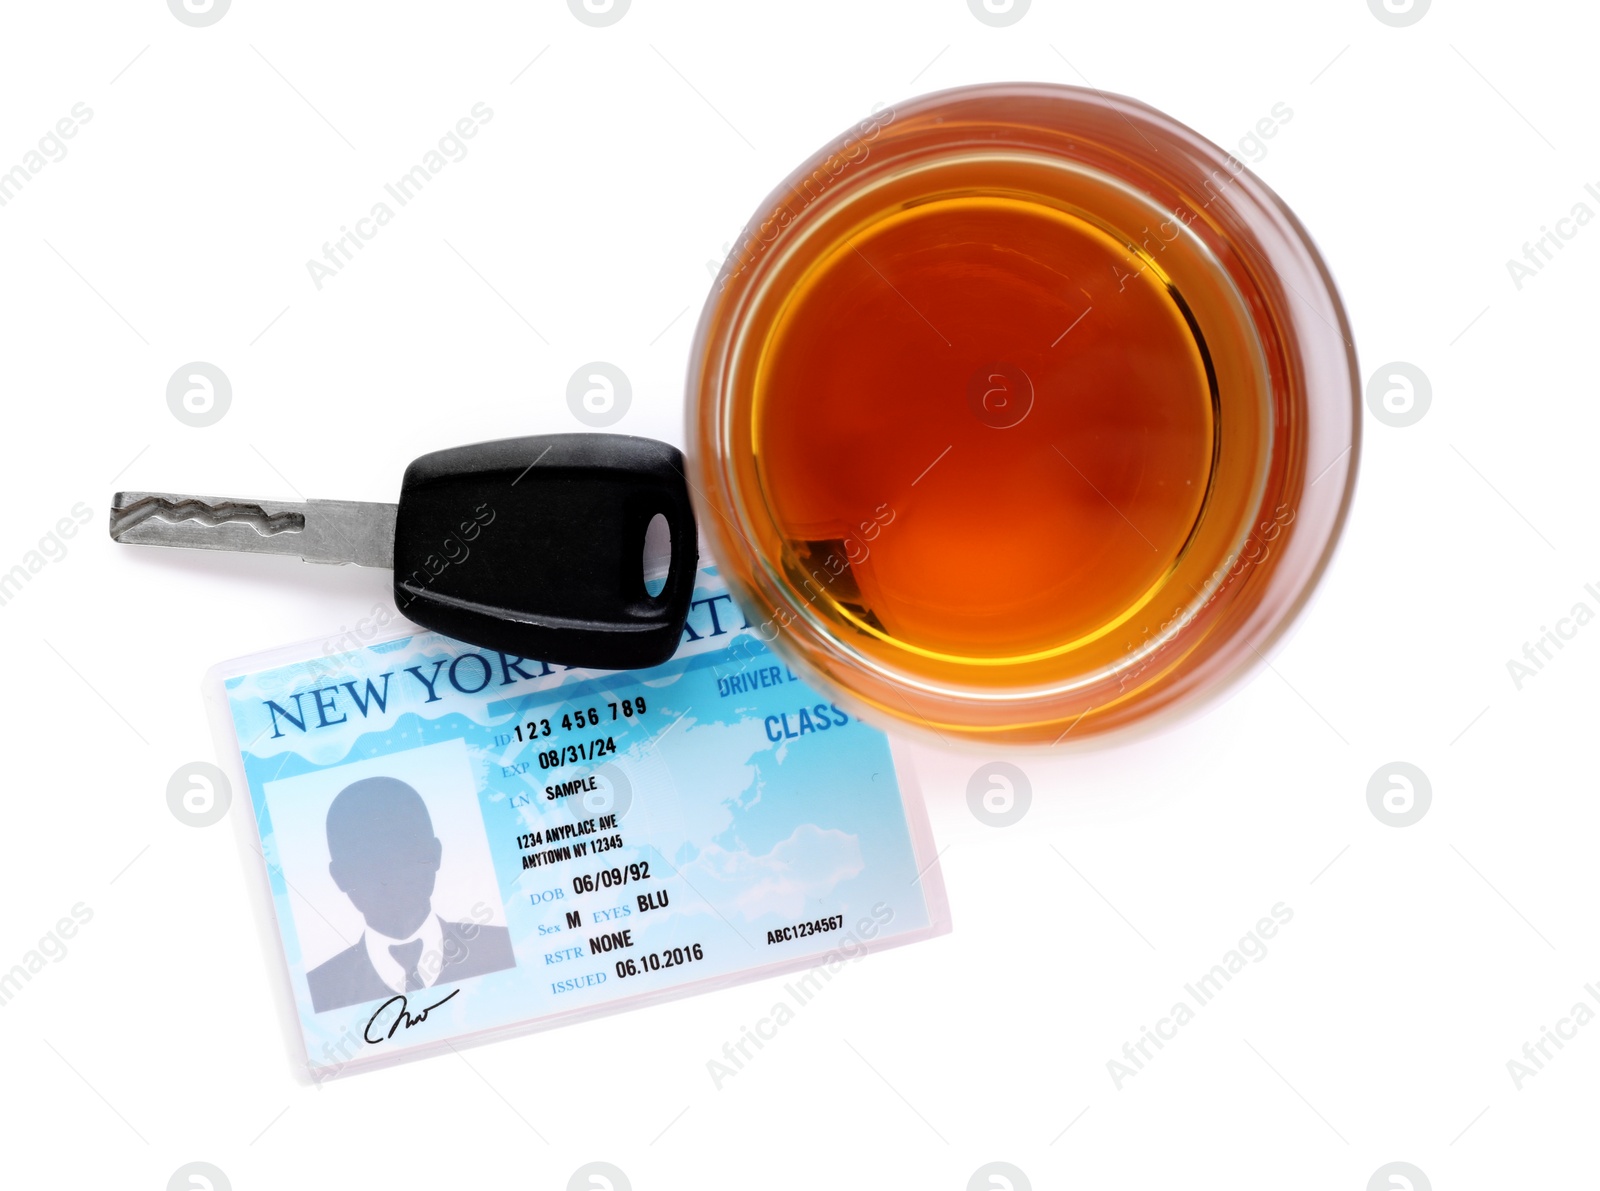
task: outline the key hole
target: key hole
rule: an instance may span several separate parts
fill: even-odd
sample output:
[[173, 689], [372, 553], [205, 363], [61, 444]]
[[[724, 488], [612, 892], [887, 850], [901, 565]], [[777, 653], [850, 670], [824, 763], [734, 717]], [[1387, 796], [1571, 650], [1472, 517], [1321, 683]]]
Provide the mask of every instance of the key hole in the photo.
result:
[[666, 584], [671, 560], [671, 534], [667, 519], [663, 514], [658, 513], [649, 522], [645, 535], [642, 556], [642, 565], [645, 590], [653, 598], [659, 597]]

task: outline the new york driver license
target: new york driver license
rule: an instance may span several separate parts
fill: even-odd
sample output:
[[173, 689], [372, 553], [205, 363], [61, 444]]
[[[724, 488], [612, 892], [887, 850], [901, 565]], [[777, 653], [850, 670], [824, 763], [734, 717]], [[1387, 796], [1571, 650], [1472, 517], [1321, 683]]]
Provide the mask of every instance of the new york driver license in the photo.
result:
[[308, 1072], [315, 1080], [483, 1039], [789, 971], [815, 969], [819, 982], [869, 951], [948, 931], [948, 909], [920, 801], [901, 787], [887, 738], [797, 679], [737, 610], [713, 568], [701, 570], [683, 641], [672, 660], [651, 670], [612, 673], [568, 668], [477, 648], [425, 631], [351, 648], [308, 646], [226, 664], [213, 673], [214, 697], [238, 752]]

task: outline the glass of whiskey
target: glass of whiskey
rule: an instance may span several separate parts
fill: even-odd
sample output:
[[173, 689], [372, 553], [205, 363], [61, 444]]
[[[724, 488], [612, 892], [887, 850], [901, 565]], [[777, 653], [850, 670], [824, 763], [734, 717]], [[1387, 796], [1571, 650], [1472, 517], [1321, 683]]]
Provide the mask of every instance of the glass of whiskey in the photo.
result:
[[1163, 114], [1134, 100], [1054, 84], [1001, 84], [952, 89], [878, 111], [812, 156], [769, 196], [736, 241], [702, 313], [688, 375], [689, 476], [703, 535], [753, 629], [793, 666], [878, 722], [893, 719], [943, 738], [1069, 745], [1152, 724], [1222, 694], [1262, 661], [1296, 618], [1328, 563], [1350, 504], [1359, 453], [1359, 386], [1349, 324], [1327, 267], [1294, 215], [1243, 163]]

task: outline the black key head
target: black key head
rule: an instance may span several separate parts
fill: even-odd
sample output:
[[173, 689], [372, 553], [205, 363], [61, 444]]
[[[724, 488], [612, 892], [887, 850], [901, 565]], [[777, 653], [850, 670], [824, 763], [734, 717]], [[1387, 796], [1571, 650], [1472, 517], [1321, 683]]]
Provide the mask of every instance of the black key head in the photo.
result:
[[[573, 433], [508, 439], [432, 452], [414, 461], [405, 472], [398, 509], [394, 549], [394, 593], [398, 609], [417, 623], [468, 643], [540, 661], [606, 669], [645, 668], [668, 660], [680, 641], [696, 577], [698, 542], [681, 451], [655, 440], [615, 434]], [[657, 513], [664, 517], [670, 534], [670, 569], [658, 595], [648, 593], [642, 561], [647, 530]]]

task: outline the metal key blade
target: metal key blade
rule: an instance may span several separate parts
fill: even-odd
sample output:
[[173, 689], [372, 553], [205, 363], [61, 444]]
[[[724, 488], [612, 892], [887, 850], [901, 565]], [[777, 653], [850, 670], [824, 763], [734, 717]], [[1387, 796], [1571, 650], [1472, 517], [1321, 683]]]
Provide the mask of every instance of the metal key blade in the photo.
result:
[[317, 499], [302, 503], [146, 492], [119, 492], [114, 496], [110, 517], [110, 537], [122, 543], [288, 555], [310, 562], [392, 568], [397, 505], [391, 504]]

